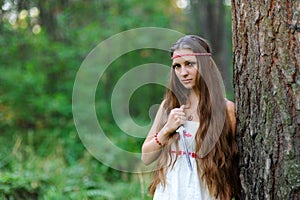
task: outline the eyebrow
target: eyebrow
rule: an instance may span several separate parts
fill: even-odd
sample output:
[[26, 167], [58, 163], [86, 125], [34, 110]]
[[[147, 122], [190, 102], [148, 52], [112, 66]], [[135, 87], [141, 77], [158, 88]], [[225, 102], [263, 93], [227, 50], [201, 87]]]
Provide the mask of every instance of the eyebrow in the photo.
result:
[[[184, 62], [184, 64], [189, 63], [197, 63], [197, 60], [193, 61], [195, 60], [190, 60], [186, 59]], [[174, 63], [172, 63], [172, 67], [175, 67], [177, 65], [182, 65], [180, 63], [176, 62]]]
[[188, 56], [198, 56], [196, 55], [201, 56], [211, 56], [211, 53], [188, 53], [184, 54], [177, 54], [172, 56], [171, 58], [172, 60], [179, 57]]
[[172, 68], [176, 67], [176, 66], [181, 64], [177, 63], [174, 63], [173, 65], [172, 63]]

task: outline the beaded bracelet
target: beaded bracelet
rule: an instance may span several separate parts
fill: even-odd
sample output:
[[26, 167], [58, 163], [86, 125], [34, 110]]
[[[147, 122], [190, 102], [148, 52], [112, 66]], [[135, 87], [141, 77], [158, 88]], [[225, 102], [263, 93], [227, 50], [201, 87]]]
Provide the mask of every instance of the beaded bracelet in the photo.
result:
[[162, 143], [159, 141], [157, 135], [158, 137], [158, 132], [157, 132], [154, 137], [156, 142], [158, 145], [162, 146]]

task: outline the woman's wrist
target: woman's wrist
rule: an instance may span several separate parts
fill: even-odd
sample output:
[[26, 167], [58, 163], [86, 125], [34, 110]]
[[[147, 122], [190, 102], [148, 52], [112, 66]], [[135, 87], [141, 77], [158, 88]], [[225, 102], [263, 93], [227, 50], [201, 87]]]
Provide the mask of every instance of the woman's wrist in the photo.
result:
[[158, 132], [157, 132], [154, 137], [155, 141], [159, 146], [163, 146], [163, 145], [158, 138]]
[[156, 133], [154, 137], [155, 141], [158, 145], [163, 146], [166, 142], [169, 131], [168, 133], [167, 129], [168, 131], [167, 127], [163, 127], [160, 131]]

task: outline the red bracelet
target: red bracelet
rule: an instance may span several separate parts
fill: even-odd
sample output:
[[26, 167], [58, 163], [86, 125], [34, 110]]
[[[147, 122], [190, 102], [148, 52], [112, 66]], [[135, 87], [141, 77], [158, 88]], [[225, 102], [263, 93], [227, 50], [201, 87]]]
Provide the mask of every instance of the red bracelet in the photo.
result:
[[158, 145], [162, 146], [162, 143], [159, 141], [157, 135], [158, 137], [158, 132], [157, 132], [154, 137], [156, 142]]

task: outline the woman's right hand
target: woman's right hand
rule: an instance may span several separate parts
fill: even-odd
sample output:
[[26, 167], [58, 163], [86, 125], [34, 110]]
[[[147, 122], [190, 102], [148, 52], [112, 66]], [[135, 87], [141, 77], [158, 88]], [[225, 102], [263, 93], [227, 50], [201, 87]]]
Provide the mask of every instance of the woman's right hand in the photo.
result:
[[185, 108], [183, 104], [180, 108], [175, 108], [171, 110], [166, 123], [164, 127], [165, 131], [170, 134], [177, 130], [178, 127], [183, 124], [186, 120], [186, 118], [184, 110]]
[[186, 119], [184, 111], [184, 105], [179, 108], [175, 108], [170, 111], [166, 124], [157, 132], [157, 128], [163, 116], [163, 112], [164, 108], [162, 103], [158, 111], [153, 124], [150, 130], [146, 139], [143, 144], [142, 149], [142, 158], [143, 162], [147, 165], [151, 163], [155, 160], [156, 160], [160, 153], [163, 145], [166, 144], [167, 140], [168, 140], [170, 135], [176, 131], [176, 129], [186, 121]]

